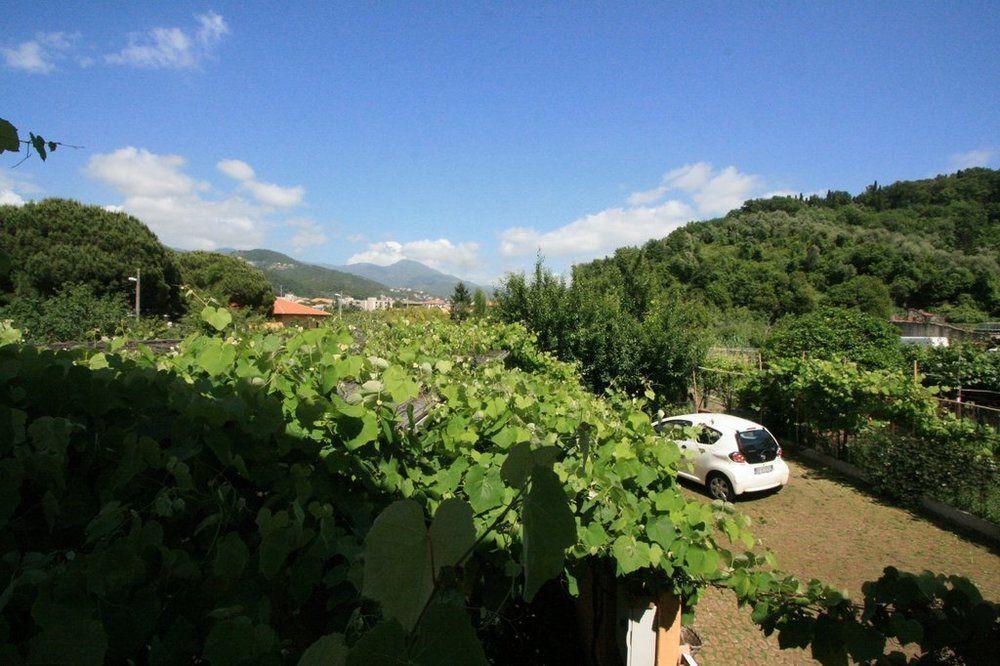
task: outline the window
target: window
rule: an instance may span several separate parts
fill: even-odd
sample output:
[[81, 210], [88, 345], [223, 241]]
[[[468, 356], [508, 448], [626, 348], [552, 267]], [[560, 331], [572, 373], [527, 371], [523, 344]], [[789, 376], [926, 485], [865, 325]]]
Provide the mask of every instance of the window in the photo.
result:
[[712, 445], [718, 442], [722, 438], [722, 433], [714, 429], [707, 426], [700, 426], [698, 432], [696, 440], [699, 444], [706, 445]]
[[676, 419], [664, 421], [654, 426], [656, 431], [672, 439], [684, 439], [684, 429], [692, 425], [691, 421]]

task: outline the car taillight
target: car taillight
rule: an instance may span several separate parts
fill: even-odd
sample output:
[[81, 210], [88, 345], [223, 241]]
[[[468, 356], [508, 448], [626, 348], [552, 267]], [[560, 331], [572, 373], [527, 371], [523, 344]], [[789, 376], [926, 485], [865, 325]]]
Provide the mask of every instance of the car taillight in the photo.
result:
[[733, 452], [729, 454], [729, 458], [735, 462], [741, 463], [745, 463], [746, 459], [742, 453], [737, 451], [738, 452]]
[[779, 446], [776, 453], [777, 457], [781, 457], [783, 453], [782, 449]]

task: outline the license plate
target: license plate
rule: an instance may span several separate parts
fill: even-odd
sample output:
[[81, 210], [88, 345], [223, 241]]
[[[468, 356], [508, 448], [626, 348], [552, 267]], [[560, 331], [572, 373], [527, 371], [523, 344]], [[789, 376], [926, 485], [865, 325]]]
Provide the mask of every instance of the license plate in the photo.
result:
[[766, 465], [764, 466], [756, 467], [754, 471], [755, 474], [763, 474], [771, 472], [773, 469], [773, 465]]

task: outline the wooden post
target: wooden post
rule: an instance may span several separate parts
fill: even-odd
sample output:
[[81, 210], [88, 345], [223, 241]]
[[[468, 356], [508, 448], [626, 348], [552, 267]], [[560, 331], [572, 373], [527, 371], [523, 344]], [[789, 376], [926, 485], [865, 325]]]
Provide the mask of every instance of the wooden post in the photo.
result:
[[913, 372], [914, 380], [917, 381], [919, 380], [919, 371], [918, 360], [914, 358], [913, 367]]
[[696, 375], [696, 370], [692, 370], [692, 387], [694, 407], [694, 412], [697, 413], [700, 411], [700, 404]]
[[668, 591], [662, 594], [657, 601], [656, 624], [657, 635], [656, 640], [655, 666], [676, 666], [680, 659], [681, 613], [681, 607], [680, 598]]

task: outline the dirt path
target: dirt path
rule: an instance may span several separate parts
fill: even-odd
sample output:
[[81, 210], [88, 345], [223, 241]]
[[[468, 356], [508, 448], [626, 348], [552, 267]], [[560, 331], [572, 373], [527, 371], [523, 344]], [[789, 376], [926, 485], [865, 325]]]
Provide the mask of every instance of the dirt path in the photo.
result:
[[[869, 494], [833, 472], [802, 460], [788, 459], [792, 477], [788, 486], [779, 492], [740, 501], [736, 507], [754, 520], [754, 534], [777, 555], [780, 567], [804, 580], [817, 578], [859, 597], [862, 582], [878, 578], [888, 564], [913, 573], [927, 569], [944, 574], [956, 573], [970, 578], [988, 599], [1000, 600], [1000, 551], [952, 531], [945, 524], [936, 524], [926, 517], [895, 506]], [[776, 636], [765, 638], [749, 619], [749, 609], [738, 609], [730, 593], [709, 589], [699, 604], [695, 625], [706, 644], [698, 661], [707, 666], [726, 666], [744, 664], [815, 664], [806, 651], [779, 651]], [[689, 495], [703, 497], [696, 488], [689, 488]]]

